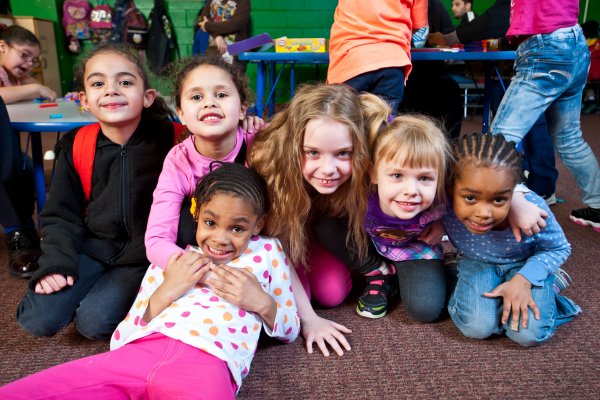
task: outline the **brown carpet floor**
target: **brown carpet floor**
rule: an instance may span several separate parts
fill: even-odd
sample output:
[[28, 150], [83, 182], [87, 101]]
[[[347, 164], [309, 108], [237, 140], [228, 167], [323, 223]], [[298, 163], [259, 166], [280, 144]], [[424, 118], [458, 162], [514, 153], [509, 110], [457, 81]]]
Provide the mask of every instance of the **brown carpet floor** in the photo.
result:
[[[349, 337], [353, 349], [342, 357], [334, 356], [325, 359], [320, 353], [306, 354], [301, 338], [292, 344], [283, 345], [270, 340], [262, 340], [250, 373], [239, 394], [239, 399], [448, 399], [600, 399], [600, 343], [597, 330], [600, 325], [600, 235], [587, 228], [578, 227], [567, 220], [570, 209], [581, 206], [580, 192], [569, 172], [561, 164], [557, 195], [565, 201], [552, 208], [572, 244], [572, 254], [565, 266], [576, 283], [564, 292], [582, 307], [583, 313], [568, 324], [560, 328], [548, 343], [538, 348], [521, 348], [503, 336], [479, 341], [464, 338], [447, 317], [436, 323], [425, 325], [411, 321], [399, 301], [394, 304], [388, 316], [380, 320], [368, 320], [355, 315], [353, 298], [338, 308], [318, 311], [321, 315], [350, 327], [354, 331]], [[89, 341], [80, 337], [71, 325], [53, 338], [32, 338], [18, 328], [14, 319], [16, 305], [25, 292], [26, 281], [13, 278], [7, 273], [6, 247], [0, 246], [0, 385], [42, 369], [70, 360], [108, 350], [108, 344]], [[600, 116], [583, 116], [583, 129], [596, 154], [600, 158]], [[478, 130], [478, 122], [466, 120], [463, 131]]]

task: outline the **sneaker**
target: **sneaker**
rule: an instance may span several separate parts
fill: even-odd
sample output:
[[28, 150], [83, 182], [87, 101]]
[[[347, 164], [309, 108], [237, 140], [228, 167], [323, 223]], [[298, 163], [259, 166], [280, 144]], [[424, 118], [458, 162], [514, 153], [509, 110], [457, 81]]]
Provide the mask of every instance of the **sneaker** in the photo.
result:
[[38, 259], [41, 254], [39, 237], [34, 229], [25, 229], [21, 230], [16, 230], [7, 234], [6, 236], [8, 244], [9, 266], [9, 271], [11, 275], [21, 278], [29, 278], [34, 271], [38, 269]]
[[558, 294], [572, 284], [572, 280], [568, 273], [564, 270], [560, 268], [554, 273], [555, 280], [554, 281], [553, 287], [556, 294]]
[[600, 233], [600, 209], [596, 209], [589, 207], [585, 208], [579, 209], [572, 211], [569, 218], [573, 222], [579, 225], [586, 226], [591, 226], [594, 231]]
[[550, 194], [552, 195], [546, 196], [542, 196], [548, 206], [549, 206], [553, 205], [557, 203], [557, 198], [555, 193]]
[[361, 316], [374, 319], [383, 317], [386, 315], [388, 306], [388, 299], [392, 294], [394, 282], [397, 281], [395, 274], [390, 274], [388, 275], [382, 275], [364, 276], [367, 282], [367, 286], [358, 300], [356, 311]]

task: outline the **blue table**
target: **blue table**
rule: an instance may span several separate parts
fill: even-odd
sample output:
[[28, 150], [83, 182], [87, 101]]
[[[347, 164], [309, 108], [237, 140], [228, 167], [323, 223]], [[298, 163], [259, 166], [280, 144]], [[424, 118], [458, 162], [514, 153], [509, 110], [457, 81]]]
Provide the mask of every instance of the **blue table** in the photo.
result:
[[[269, 115], [274, 114], [274, 91], [285, 64], [290, 64], [290, 96], [293, 96], [295, 88], [295, 76], [294, 65], [299, 64], [325, 64], [329, 62], [329, 53], [286, 53], [264, 52], [243, 52], [238, 55], [239, 59], [257, 64], [256, 93], [256, 114], [262, 118], [264, 106], [268, 105]], [[496, 66], [495, 61], [515, 60], [515, 51], [468, 52], [462, 51], [448, 51], [432, 49], [416, 49], [411, 52], [412, 61], [432, 61], [451, 60], [474, 61], [484, 61], [486, 66], [482, 131], [486, 133], [489, 128], [489, 101], [491, 88], [490, 84], [494, 74], [500, 75]], [[270, 94], [265, 103], [264, 99], [267, 79], [269, 79]], [[283, 65], [276, 78], [276, 67], [278, 63]]]
[[[80, 127], [97, 121], [89, 112], [80, 112], [79, 108], [79, 104], [69, 101], [56, 101], [57, 107], [39, 108], [40, 104], [30, 101], [7, 105], [12, 128], [21, 132], [29, 132], [31, 139], [33, 164], [34, 170], [34, 179], [36, 194], [38, 215], [45, 205], [46, 197], [46, 186], [43, 161], [41, 137], [41, 132], [65, 132], [74, 128]], [[61, 114], [63, 118], [58, 118], [54, 119], [50, 118], [50, 114]]]

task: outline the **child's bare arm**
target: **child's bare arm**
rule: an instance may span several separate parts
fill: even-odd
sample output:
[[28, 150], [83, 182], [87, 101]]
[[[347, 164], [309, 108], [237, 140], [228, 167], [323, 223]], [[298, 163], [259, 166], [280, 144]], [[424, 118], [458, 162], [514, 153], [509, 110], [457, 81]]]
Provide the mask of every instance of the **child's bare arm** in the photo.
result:
[[0, 96], [2, 97], [6, 104], [10, 104], [26, 100], [31, 100], [37, 97], [45, 97], [55, 101], [57, 93], [48, 87], [34, 81], [20, 86], [0, 87]]
[[330, 355], [327, 344], [341, 357], [344, 353], [342, 347], [347, 351], [351, 350], [350, 345], [344, 335], [352, 332], [349, 328], [329, 320], [322, 318], [316, 314], [313, 308], [301, 282], [294, 268], [290, 268], [292, 287], [298, 310], [301, 322], [302, 333], [306, 341], [306, 348], [308, 353], [312, 355], [313, 349], [313, 343], [316, 343], [324, 356], [328, 357]]
[[36, 294], [51, 294], [57, 292], [61, 290], [67, 286], [73, 286], [74, 282], [74, 278], [71, 276], [65, 276], [61, 274], [50, 274], [52, 275], [47, 275], [38, 280], [35, 286], [35, 290], [34, 290]]
[[513, 195], [508, 217], [512, 231], [517, 241], [521, 242], [521, 230], [528, 236], [531, 236], [539, 232], [546, 227], [546, 222], [545, 220], [548, 216], [547, 212], [539, 208], [534, 204], [528, 201], [525, 197], [523, 192], [515, 191]]

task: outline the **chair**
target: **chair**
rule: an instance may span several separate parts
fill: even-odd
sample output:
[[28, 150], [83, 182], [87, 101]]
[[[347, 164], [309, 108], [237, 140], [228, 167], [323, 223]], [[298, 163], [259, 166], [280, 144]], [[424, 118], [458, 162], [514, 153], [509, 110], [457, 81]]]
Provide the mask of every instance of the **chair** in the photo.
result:
[[469, 108], [473, 109], [482, 108], [481, 100], [485, 86], [484, 82], [478, 82], [466, 76], [462, 75], [455, 74], [451, 74], [452, 79], [456, 81], [460, 88], [463, 92], [462, 96], [463, 100], [463, 106], [464, 118], [467, 118]]

